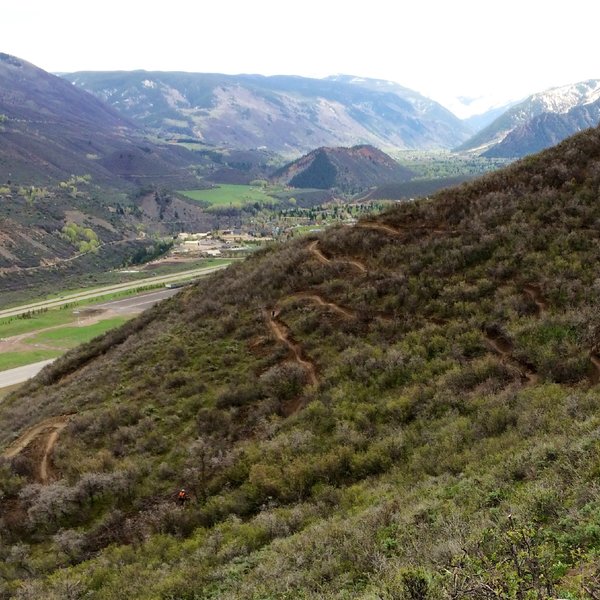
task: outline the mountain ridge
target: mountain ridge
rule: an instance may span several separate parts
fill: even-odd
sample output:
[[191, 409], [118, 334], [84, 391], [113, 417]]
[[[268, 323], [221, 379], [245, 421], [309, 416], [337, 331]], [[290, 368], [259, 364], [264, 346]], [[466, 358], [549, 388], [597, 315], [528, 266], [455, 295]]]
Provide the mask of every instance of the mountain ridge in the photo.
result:
[[81, 72], [62, 75], [75, 85], [97, 95], [127, 116], [164, 136], [192, 136], [206, 143], [244, 149], [264, 146], [287, 155], [304, 153], [318, 146], [348, 146], [365, 143], [383, 147], [450, 147], [469, 135], [464, 124], [440, 105], [396, 84], [383, 91], [377, 89], [377, 81], [341, 76], [325, 79], [314, 79], [296, 76], [229, 75], [198, 73], [135, 71], [131, 72]]
[[464, 143], [455, 149], [461, 152], [474, 152], [490, 157], [518, 158], [530, 153], [542, 150], [591, 125], [596, 126], [600, 118], [600, 80], [592, 79], [577, 83], [553, 88], [534, 94], [510, 108], [490, 124]]
[[0, 57], [0, 152], [0, 181], [31, 184], [50, 183], [68, 179], [72, 175], [90, 174], [96, 182], [117, 187], [127, 187], [129, 182], [158, 182], [179, 178], [182, 183], [194, 180], [186, 170], [191, 161], [185, 150], [158, 146], [149, 141], [138, 126], [101, 101], [78, 90], [63, 79], [48, 73], [28, 62], [1, 52]]

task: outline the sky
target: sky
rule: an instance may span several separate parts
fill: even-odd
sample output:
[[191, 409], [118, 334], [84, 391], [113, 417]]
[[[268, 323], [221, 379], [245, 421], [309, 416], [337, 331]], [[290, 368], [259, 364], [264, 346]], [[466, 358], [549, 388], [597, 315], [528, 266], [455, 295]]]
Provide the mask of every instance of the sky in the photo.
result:
[[[340, 73], [391, 80], [431, 98], [464, 117], [552, 87], [600, 77], [597, 40], [600, 5], [593, 0], [368, 0], [277, 0], [20, 0], [3, 2], [1, 14], [2, 34], [0, 51], [12, 54], [51, 72], [68, 72], [80, 70], [175, 70], [197, 72], [280, 74], [321, 77]], [[475, 99], [470, 104], [457, 98]]]

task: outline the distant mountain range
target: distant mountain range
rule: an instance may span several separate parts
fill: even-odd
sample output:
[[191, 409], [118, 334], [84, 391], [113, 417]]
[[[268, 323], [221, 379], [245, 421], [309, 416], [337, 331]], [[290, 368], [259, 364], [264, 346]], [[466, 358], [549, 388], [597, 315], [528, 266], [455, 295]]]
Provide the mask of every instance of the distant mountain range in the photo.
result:
[[349, 146], [359, 144], [370, 144], [383, 148], [429, 149], [434, 148], [449, 148], [465, 141], [470, 136], [470, 129], [454, 115], [437, 103], [392, 82], [343, 75], [320, 79], [291, 76], [230, 75], [193, 73], [136, 71], [132, 72], [80, 72], [62, 75], [78, 88], [88, 91], [109, 104], [123, 115], [164, 137], [173, 139], [189, 137], [211, 144], [238, 149], [265, 148], [285, 155], [294, 156], [321, 146]]
[[148, 141], [139, 127], [111, 107], [63, 80], [11, 55], [0, 53], [0, 182], [47, 183], [67, 179], [73, 174], [89, 174], [96, 183], [119, 185], [128, 181], [139, 182], [190, 181], [186, 168], [191, 162], [192, 155], [184, 149], [157, 145]]
[[469, 140], [457, 148], [458, 151], [478, 153], [490, 158], [517, 158], [536, 152], [553, 145], [581, 130], [597, 125], [600, 120], [600, 80], [589, 80], [579, 83], [550, 89], [544, 92], [534, 94], [505, 112]]
[[341, 147], [333, 148], [323, 147], [315, 150], [285, 166], [274, 174], [272, 180], [299, 188], [306, 188], [329, 189], [336, 188], [344, 192], [355, 193], [376, 185], [393, 182], [402, 182], [410, 180], [414, 175], [410, 170], [402, 166], [385, 153], [372, 146], [366, 145], [362, 145], [349, 148]]

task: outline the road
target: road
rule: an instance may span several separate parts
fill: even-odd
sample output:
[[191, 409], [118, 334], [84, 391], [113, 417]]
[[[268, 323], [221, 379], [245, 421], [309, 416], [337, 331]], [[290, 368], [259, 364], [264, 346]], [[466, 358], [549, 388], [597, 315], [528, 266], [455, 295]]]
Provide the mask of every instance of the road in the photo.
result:
[[93, 305], [88, 308], [94, 310], [100, 310], [128, 314], [140, 312], [149, 308], [158, 302], [167, 298], [171, 297], [181, 290], [181, 288], [163, 289], [126, 298]]
[[180, 280], [200, 277], [208, 275], [216, 271], [226, 268], [229, 265], [219, 265], [217, 266], [201, 268], [184, 271], [174, 274], [153, 277], [126, 283], [103, 287], [72, 294], [65, 295], [57, 299], [38, 302], [0, 311], [0, 318], [16, 316], [32, 311], [58, 307], [69, 303], [92, 299], [117, 292], [133, 290], [152, 285], [163, 284]]
[[51, 359], [8, 370], [0, 371], [0, 388], [7, 387], [21, 383], [35, 376], [47, 365], [53, 362], [54, 359]]

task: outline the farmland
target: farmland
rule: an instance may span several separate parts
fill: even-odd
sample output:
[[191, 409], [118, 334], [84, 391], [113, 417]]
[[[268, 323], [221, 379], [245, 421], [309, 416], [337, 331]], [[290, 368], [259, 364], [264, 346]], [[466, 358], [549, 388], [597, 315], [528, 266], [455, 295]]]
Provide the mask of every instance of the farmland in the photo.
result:
[[180, 191], [181, 194], [190, 199], [206, 203], [211, 207], [233, 207], [240, 208], [249, 204], [272, 204], [277, 202], [277, 199], [269, 195], [266, 190], [260, 187], [245, 185], [224, 184], [211, 189], [187, 190]]

